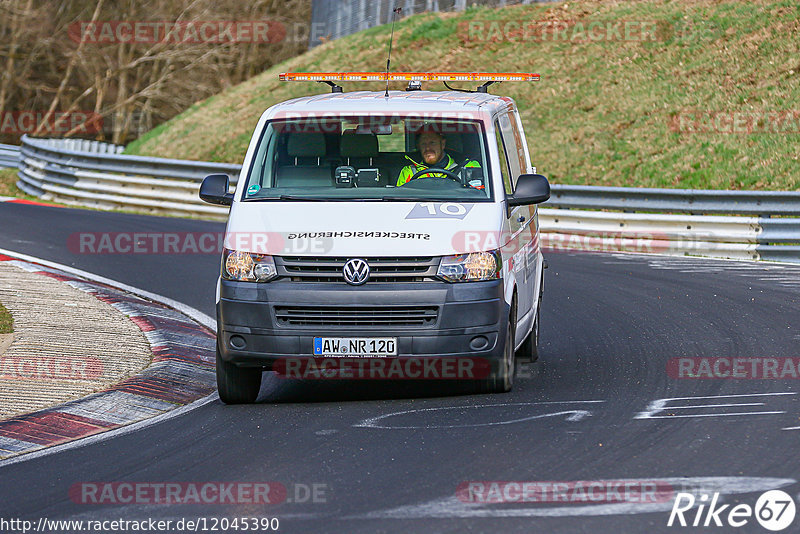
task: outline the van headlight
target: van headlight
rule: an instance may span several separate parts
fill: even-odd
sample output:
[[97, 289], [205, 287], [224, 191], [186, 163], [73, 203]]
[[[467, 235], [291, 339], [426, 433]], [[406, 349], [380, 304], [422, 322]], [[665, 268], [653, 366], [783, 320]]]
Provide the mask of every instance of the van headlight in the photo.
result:
[[502, 258], [499, 251], [490, 251], [488, 252], [477, 252], [448, 256], [442, 258], [437, 274], [442, 279], [449, 282], [462, 282], [492, 280], [501, 278], [502, 270]]
[[222, 261], [222, 278], [230, 280], [260, 282], [267, 282], [277, 277], [277, 270], [272, 256], [228, 249], [224, 249]]

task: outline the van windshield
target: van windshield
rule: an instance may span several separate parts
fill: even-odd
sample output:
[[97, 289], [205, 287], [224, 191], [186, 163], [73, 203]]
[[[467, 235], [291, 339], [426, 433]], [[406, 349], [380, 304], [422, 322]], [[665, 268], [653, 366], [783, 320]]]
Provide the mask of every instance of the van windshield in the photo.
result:
[[434, 119], [407, 116], [372, 116], [360, 117], [315, 118], [311, 117], [274, 120], [267, 124], [259, 141], [242, 194], [242, 201], [288, 200], [363, 201], [418, 201], [422, 200], [486, 202], [493, 201], [484, 130], [479, 120]]

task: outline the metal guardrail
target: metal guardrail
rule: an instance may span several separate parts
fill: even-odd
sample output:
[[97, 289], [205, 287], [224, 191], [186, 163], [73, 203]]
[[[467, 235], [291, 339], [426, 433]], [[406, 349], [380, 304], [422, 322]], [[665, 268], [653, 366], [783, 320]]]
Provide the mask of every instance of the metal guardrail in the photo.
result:
[[800, 242], [800, 219], [794, 218], [777, 219], [747, 216], [713, 216], [607, 212], [541, 208], [539, 214], [542, 242], [545, 247], [557, 250], [616, 251], [702, 256], [740, 259], [800, 262], [800, 246], [791, 245]]
[[554, 185], [550, 199], [540, 211], [540, 221], [545, 245], [554, 248], [597, 250], [619, 250], [635, 252], [651, 252], [673, 255], [693, 255], [725, 258], [800, 262], [800, 191], [758, 191], [694, 190]]
[[[665, 254], [800, 262], [800, 191], [741, 191], [691, 190], [553, 185], [551, 198], [539, 211], [542, 244], [551, 249], [650, 252]], [[204, 204], [198, 197], [199, 184], [208, 173], [227, 173], [236, 184], [241, 169], [240, 165], [121, 155], [122, 147], [90, 141], [35, 139], [23, 135], [17, 186], [30, 194], [65, 203], [102, 208], [121, 208], [160, 214], [226, 219], [228, 208]]]
[[14, 145], [0, 144], [0, 168], [14, 168], [18, 167], [19, 163], [20, 147]]
[[240, 165], [124, 155], [120, 154], [124, 147], [93, 141], [50, 139], [40, 139], [23, 136], [20, 151], [20, 163], [17, 186], [28, 194], [68, 204], [104, 208], [122, 208], [163, 215], [200, 216], [223, 218], [228, 209], [203, 203], [198, 196], [199, 185], [206, 174], [225, 173], [231, 176], [231, 181], [235, 185], [240, 169]]
[[584, 186], [561, 185], [553, 187], [553, 193], [549, 205], [568, 208], [589, 209], [606, 209], [636, 211], [683, 212], [698, 214], [710, 214], [715, 213], [753, 215], [800, 215], [800, 191], [742, 191], [720, 190], [694, 190]]

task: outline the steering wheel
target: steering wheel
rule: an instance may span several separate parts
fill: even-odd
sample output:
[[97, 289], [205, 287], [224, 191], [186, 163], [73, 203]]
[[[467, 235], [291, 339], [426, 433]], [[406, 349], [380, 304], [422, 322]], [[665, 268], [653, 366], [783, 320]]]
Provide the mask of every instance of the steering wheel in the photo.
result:
[[[445, 176], [460, 183], [458, 184], [464, 185], [461, 178], [456, 174], [448, 170], [436, 167], [429, 167], [429, 168], [420, 170], [414, 173], [405, 184], [411, 183], [412, 180], [416, 179], [420, 176], [427, 174], [437, 173], [441, 173], [447, 175]], [[438, 177], [432, 176], [427, 177], [422, 179], [432, 179]]]

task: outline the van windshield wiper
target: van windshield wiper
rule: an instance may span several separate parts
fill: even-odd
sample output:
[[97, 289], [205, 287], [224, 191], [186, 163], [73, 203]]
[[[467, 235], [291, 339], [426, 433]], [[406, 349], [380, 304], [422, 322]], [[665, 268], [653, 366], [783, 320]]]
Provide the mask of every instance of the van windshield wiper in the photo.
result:
[[[322, 201], [339, 200], [335, 199], [320, 197], [309, 197], [294, 195], [281, 195], [277, 198], [280, 200], [299, 201]], [[273, 199], [275, 197], [270, 197]]]
[[403, 201], [428, 201], [429, 199], [418, 197], [405, 197], [387, 196], [375, 198], [371, 198], [367, 197], [363, 198], [341, 197], [308, 197], [293, 195], [282, 195], [278, 197], [280, 200], [301, 201], [328, 201], [351, 202], [358, 202]]
[[281, 195], [277, 197], [266, 197], [247, 199], [251, 201], [274, 200], [299, 201], [320, 202], [325, 202], [329, 201], [336, 202], [378, 202], [407, 201], [419, 202], [434, 201], [428, 198], [418, 197], [409, 197], [387, 196], [371, 198], [333, 197], [311, 197], [295, 195]]
[[374, 198], [362, 198], [340, 197], [306, 197], [291, 195], [282, 195], [278, 198], [281, 200], [300, 201], [316, 201], [349, 202], [374, 202], [379, 201], [382, 199]]

